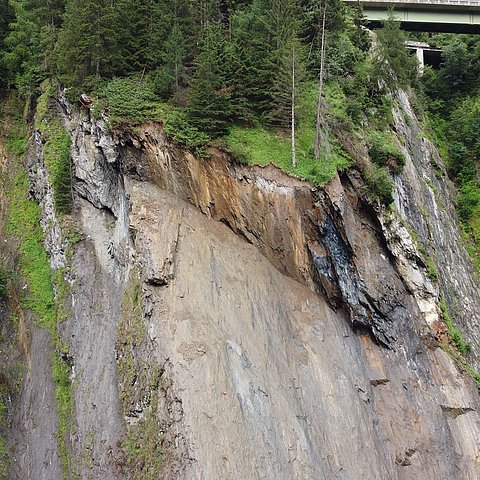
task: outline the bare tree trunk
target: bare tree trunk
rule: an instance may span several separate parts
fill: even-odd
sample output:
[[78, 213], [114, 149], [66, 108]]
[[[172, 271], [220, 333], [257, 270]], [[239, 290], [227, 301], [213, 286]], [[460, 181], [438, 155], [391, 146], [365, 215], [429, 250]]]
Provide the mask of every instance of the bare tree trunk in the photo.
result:
[[325, 1], [325, 4], [323, 13], [322, 26], [321, 51], [320, 71], [319, 76], [319, 88], [317, 104], [316, 127], [316, 134], [314, 148], [314, 156], [317, 161], [320, 157], [320, 151], [321, 143], [323, 118], [322, 111], [323, 80], [324, 78], [325, 51], [326, 47], [325, 28], [326, 14], [326, 8], [327, 6]]
[[176, 57], [175, 59], [175, 96], [177, 97], [179, 89], [179, 61]]
[[291, 112], [291, 137], [292, 147], [292, 167], [296, 167], [297, 163], [296, 156], [295, 133], [295, 87], [296, 89], [295, 80], [295, 47], [296, 46], [292, 45], [292, 89]]

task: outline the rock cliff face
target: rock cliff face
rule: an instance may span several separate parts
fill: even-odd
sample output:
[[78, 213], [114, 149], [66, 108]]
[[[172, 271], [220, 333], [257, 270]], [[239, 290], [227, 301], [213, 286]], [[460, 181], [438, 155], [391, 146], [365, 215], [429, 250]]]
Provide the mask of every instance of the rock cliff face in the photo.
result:
[[[340, 174], [322, 189], [289, 177], [273, 167], [259, 168], [238, 164], [214, 149], [208, 159], [198, 159], [166, 139], [161, 125], [147, 124], [133, 132], [119, 131], [109, 134], [101, 121], [92, 121], [85, 111], [72, 116], [63, 101], [58, 103], [67, 129], [71, 132], [75, 201], [74, 215], [83, 234], [70, 259], [65, 257], [63, 239], [53, 210], [43, 206], [46, 246], [55, 269], [70, 264], [71, 315], [61, 326], [62, 339], [68, 344], [74, 402], [69, 439], [69, 478], [253, 479], [478, 479], [480, 474], [480, 402], [476, 385], [438, 344], [447, 337], [441, 320], [440, 299], [442, 295], [474, 348], [471, 361], [479, 365], [480, 344], [478, 284], [460, 239], [448, 182], [434, 147], [423, 137], [405, 95], [399, 93], [395, 116], [397, 133], [403, 140], [407, 162], [405, 171], [395, 178], [395, 210], [386, 210], [369, 202], [361, 175], [355, 168]], [[61, 468], [36, 469], [48, 459], [46, 451], [33, 449], [32, 437], [20, 438], [16, 478], [61, 478]], [[38, 197], [43, 184], [41, 142], [30, 149], [31, 180]], [[438, 265], [438, 281], [433, 283], [420, 249], [423, 244]], [[19, 411], [28, 412], [25, 397]], [[32, 348], [32, 357], [42, 353]]]

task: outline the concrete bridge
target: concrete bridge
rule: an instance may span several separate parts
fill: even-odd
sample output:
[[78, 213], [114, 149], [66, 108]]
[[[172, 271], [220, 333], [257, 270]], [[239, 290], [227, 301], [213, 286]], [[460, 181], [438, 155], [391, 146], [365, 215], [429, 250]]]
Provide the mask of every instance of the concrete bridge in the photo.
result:
[[[480, 0], [367, 0], [360, 2], [363, 6], [365, 15], [374, 27], [387, 18], [390, 7], [394, 9], [394, 15], [402, 24], [402, 29], [413, 31], [464, 33], [480, 33]], [[356, 4], [359, 0], [343, 0], [348, 4]]]

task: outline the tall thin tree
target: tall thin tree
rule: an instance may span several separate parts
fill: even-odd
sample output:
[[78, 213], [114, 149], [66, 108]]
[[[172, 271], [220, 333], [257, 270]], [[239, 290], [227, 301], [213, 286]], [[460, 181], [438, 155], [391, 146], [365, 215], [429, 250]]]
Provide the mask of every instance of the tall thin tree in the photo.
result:
[[295, 79], [295, 43], [292, 43], [292, 85], [291, 116], [291, 137], [292, 163], [292, 167], [296, 167], [297, 163], [296, 156], [295, 131], [295, 109], [296, 105], [295, 100], [295, 92], [296, 88]]
[[326, 0], [323, 11], [322, 22], [321, 51], [319, 79], [319, 86], [317, 103], [316, 122], [316, 133], [314, 147], [314, 157], [317, 161], [320, 157], [321, 147], [326, 147], [327, 137], [325, 130], [325, 124], [323, 112], [323, 93], [324, 71], [325, 62], [326, 40], [326, 28], [325, 30], [326, 17], [327, 3]]

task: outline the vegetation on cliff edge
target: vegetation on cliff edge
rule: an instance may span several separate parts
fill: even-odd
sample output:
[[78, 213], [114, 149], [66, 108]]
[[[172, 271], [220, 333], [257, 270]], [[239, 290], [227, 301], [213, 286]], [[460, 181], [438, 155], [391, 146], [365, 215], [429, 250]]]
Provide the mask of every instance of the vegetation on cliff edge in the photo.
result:
[[[374, 56], [369, 53], [370, 37], [363, 27], [365, 22], [360, 6], [347, 7], [341, 0], [314, 2], [310, 0], [261, 0], [182, 2], [171, 0], [159, 3], [148, 0], [111, 2], [84, 0], [70, 0], [46, 4], [41, 0], [10, 3], [0, 0], [7, 15], [0, 38], [0, 54], [7, 84], [14, 85], [26, 99], [38, 95], [42, 81], [47, 78], [60, 78], [70, 99], [77, 100], [80, 92], [90, 93], [94, 99], [94, 112], [107, 118], [111, 125], [140, 123], [149, 120], [162, 120], [167, 134], [202, 155], [206, 142], [221, 137], [220, 144], [241, 160], [256, 163], [272, 162], [289, 172], [318, 184], [326, 182], [338, 168], [344, 168], [355, 162], [337, 133], [342, 130], [360, 146], [366, 142], [365, 133], [374, 130], [383, 135], [388, 130], [391, 117], [388, 90], [395, 80], [405, 86], [415, 74], [415, 66], [402, 44], [404, 36], [394, 21], [387, 21]], [[383, 201], [390, 201], [387, 193], [387, 164], [370, 167], [367, 174], [371, 192]], [[67, 199], [68, 173], [65, 160], [50, 169], [53, 183], [58, 182], [56, 204], [61, 210]], [[60, 130], [51, 124], [47, 133], [46, 156], [52, 148], [61, 158], [68, 145]]]

